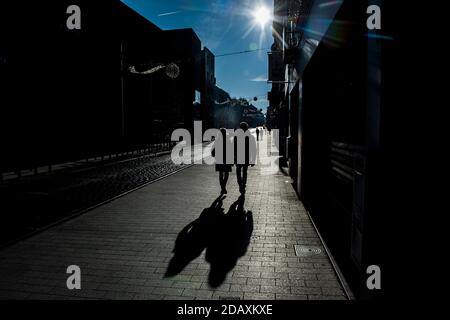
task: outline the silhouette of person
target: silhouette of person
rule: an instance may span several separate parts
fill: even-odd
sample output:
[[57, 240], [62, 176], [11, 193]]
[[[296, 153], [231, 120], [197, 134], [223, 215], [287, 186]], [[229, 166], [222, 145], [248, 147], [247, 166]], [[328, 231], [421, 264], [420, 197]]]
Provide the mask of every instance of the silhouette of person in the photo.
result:
[[[246, 191], [247, 177], [247, 171], [249, 166], [254, 166], [256, 162], [256, 143], [255, 139], [253, 135], [249, 133], [248, 129], [248, 125], [245, 121], [240, 124], [240, 128], [244, 133], [245, 138], [244, 140], [245, 142], [243, 146], [241, 141], [239, 144], [236, 136], [234, 139], [234, 152], [236, 168], [237, 181], [239, 186], [239, 190], [242, 195], [244, 195]], [[243, 162], [241, 155], [245, 155]]]
[[[221, 127], [220, 132], [223, 138], [215, 140], [212, 152], [212, 156], [216, 157], [216, 162], [215, 169], [219, 174], [219, 181], [221, 189], [221, 194], [227, 194], [226, 186], [229, 178], [229, 173], [232, 172], [232, 168], [233, 164], [227, 163], [227, 145], [231, 144], [229, 137], [225, 129]], [[222, 159], [217, 159], [217, 154], [216, 149], [221, 147], [222, 153]]]
[[256, 129], [257, 141], [259, 141], [259, 137], [260, 131], [258, 127]]

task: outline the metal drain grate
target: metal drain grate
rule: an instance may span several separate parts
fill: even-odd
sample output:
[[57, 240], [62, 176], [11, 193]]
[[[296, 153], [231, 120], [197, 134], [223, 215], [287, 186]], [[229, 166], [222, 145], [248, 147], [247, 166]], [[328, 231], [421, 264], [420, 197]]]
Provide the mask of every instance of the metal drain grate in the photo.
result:
[[298, 245], [294, 245], [296, 256], [302, 257], [315, 256], [320, 255], [324, 255], [324, 253], [323, 249], [319, 246], [308, 246]]

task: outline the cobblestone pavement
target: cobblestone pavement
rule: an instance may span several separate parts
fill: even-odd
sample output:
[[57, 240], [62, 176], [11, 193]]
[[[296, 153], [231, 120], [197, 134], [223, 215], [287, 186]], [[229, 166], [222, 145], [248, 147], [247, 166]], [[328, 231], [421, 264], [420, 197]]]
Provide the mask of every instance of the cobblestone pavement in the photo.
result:
[[[217, 174], [212, 166], [195, 165], [115, 200], [73, 219], [0, 251], [0, 298], [9, 299], [239, 299], [330, 299], [345, 300], [346, 296], [316, 232], [302, 204], [298, 200], [288, 177], [277, 171], [264, 170], [258, 165], [249, 170], [247, 194], [244, 207], [247, 212], [234, 215], [229, 208], [239, 197], [235, 174], [231, 174], [228, 189], [229, 193], [222, 203], [226, 214], [219, 214], [219, 223], [214, 223], [208, 209], [219, 194]], [[69, 265], [78, 265], [81, 269], [81, 290], [68, 290], [66, 284], [67, 277], [66, 270]], [[219, 271], [224, 273], [212, 283], [212, 275]], [[173, 268], [177, 255], [179, 264], [177, 268]], [[178, 237], [177, 250], [173, 252]]]
[[0, 245], [34, 231], [60, 219], [79, 211], [90, 207], [173, 172], [182, 169], [185, 165], [175, 165], [170, 158], [170, 153], [159, 156], [145, 156], [109, 163], [99, 166], [90, 166], [86, 168], [71, 170], [63, 170], [50, 175], [45, 174], [5, 183], [0, 186], [0, 210], [3, 214], [3, 220], [0, 230]]

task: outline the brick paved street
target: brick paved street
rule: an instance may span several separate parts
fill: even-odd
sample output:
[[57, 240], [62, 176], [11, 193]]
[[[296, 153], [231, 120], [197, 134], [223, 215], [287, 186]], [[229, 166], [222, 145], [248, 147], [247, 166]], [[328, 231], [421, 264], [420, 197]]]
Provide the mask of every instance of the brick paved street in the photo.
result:
[[[236, 216], [222, 215], [203, 232], [210, 238], [216, 238], [205, 251], [200, 245], [197, 251], [189, 245], [202, 243], [201, 237], [187, 236], [179, 241], [177, 254], [184, 254], [192, 258], [183, 269], [166, 276], [169, 264], [173, 264], [175, 241], [182, 230], [201, 215], [219, 195], [218, 178], [213, 166], [195, 165], [149, 185], [39, 234], [0, 251], [0, 298], [7, 299], [266, 299], [347, 299], [317, 234], [303, 206], [298, 200], [288, 178], [280, 172], [272, 173], [257, 166], [250, 168], [245, 206], [252, 214]], [[78, 265], [81, 269], [81, 290], [68, 290], [66, 286], [66, 268], [70, 265]], [[223, 203], [225, 214], [239, 196], [234, 169], [227, 187], [229, 192]], [[192, 230], [201, 235], [202, 221], [211, 221], [206, 214], [206, 220], [199, 219]], [[300, 246], [319, 248], [320, 252], [302, 250]], [[221, 274], [211, 286], [211, 277], [213, 272]], [[225, 262], [228, 268], [218, 268], [217, 262]], [[229, 250], [235, 246], [238, 250]]]
[[6, 213], [3, 217], [3, 222], [0, 228], [0, 245], [41, 228], [60, 219], [90, 207], [166, 175], [181, 169], [184, 165], [176, 165], [171, 161], [169, 153], [155, 157], [147, 155], [119, 161], [114, 159], [109, 162], [86, 164], [80, 168], [76, 167], [58, 171], [51, 174], [44, 174], [22, 178], [14, 181], [10, 181], [0, 184], [0, 211]]

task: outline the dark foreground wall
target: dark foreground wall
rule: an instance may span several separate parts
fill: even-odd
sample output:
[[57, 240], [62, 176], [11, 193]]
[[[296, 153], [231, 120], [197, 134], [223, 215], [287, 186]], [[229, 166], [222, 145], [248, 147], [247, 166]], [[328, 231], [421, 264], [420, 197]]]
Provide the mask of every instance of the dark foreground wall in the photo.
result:
[[[387, 59], [392, 52], [391, 43], [387, 40], [369, 38], [366, 24], [367, 2], [347, 0], [343, 3], [323, 40], [317, 48], [303, 75], [300, 103], [296, 105], [298, 124], [297, 128], [299, 145], [295, 170], [297, 191], [311, 214], [326, 242], [357, 298], [377, 298], [386, 292], [369, 290], [366, 285], [368, 266], [379, 265], [384, 275], [389, 273], [385, 259], [386, 253], [384, 245], [387, 241], [385, 230], [388, 226], [391, 212], [387, 191], [386, 160], [385, 156], [386, 134], [384, 127], [388, 113], [390, 97], [383, 88], [387, 88], [392, 69], [387, 68]], [[300, 100], [296, 96], [291, 93], [291, 99]], [[389, 34], [389, 28], [384, 28], [383, 33]], [[387, 12], [389, 7], [383, 7]]]

